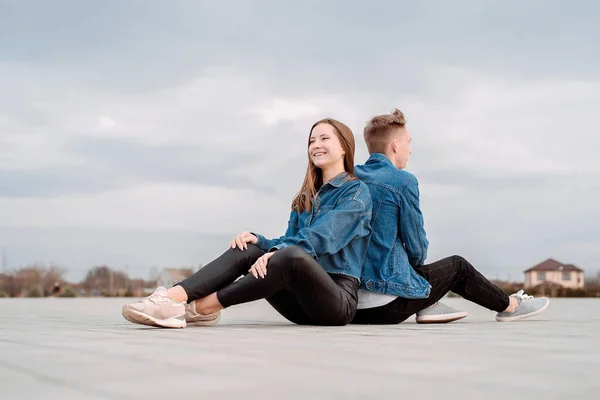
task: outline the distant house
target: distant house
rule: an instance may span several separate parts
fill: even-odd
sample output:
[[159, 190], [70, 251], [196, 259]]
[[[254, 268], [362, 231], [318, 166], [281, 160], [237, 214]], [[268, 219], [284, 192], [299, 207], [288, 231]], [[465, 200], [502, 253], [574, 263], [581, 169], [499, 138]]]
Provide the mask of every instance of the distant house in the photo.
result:
[[584, 271], [581, 269], [571, 264], [565, 264], [550, 258], [525, 271], [525, 288], [532, 288], [543, 284], [550, 285], [558, 285], [564, 288], [577, 289], [582, 289], [584, 286]]
[[179, 282], [185, 279], [193, 274], [192, 269], [188, 268], [164, 268], [160, 273], [157, 279], [157, 286], [162, 286], [166, 288], [170, 288]]

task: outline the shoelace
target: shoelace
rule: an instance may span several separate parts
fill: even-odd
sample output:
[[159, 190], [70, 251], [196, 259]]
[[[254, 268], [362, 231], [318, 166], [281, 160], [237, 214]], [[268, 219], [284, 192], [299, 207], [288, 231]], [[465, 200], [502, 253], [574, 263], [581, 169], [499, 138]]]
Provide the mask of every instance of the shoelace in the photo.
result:
[[514, 297], [521, 301], [529, 301], [531, 302], [534, 298], [534, 296], [525, 294], [524, 292], [525, 291], [521, 289], [515, 294], [513, 294]]
[[162, 299], [164, 299], [164, 295], [162, 293], [155, 291], [150, 295], [146, 297], [139, 300], [138, 299], [138, 303], [142, 303], [146, 300], [150, 300], [152, 302], [156, 304]]

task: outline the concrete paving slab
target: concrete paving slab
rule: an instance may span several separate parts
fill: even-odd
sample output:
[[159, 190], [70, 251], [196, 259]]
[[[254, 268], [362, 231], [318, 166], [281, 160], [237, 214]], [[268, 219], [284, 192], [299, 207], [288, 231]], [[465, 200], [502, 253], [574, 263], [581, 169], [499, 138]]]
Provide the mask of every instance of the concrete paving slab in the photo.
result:
[[552, 299], [548, 311], [534, 319], [511, 323], [496, 323], [493, 313], [459, 298], [448, 298], [444, 302], [470, 312], [466, 319], [445, 325], [418, 325], [413, 319], [396, 326], [307, 327], [290, 324], [262, 301], [226, 309], [220, 324], [209, 328], [191, 327], [181, 330], [166, 330], [130, 324], [120, 316], [120, 306], [131, 299], [78, 298], [73, 299], [48, 298], [44, 299], [0, 299], [0, 399], [148, 399], [184, 396], [220, 398], [316, 398], [505, 399], [511, 397], [534, 399], [598, 399], [600, 393], [600, 299]]

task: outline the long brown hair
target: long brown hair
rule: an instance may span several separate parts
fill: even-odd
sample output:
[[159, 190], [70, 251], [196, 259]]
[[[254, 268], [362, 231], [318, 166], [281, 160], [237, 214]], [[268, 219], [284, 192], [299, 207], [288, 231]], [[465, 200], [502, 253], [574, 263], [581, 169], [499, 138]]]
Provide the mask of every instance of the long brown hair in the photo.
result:
[[[293, 200], [291, 208], [299, 213], [310, 210], [312, 206], [311, 201], [323, 184], [322, 170], [314, 165], [310, 158], [310, 154], [308, 154], [308, 166], [304, 181], [300, 190]], [[353, 133], [349, 127], [342, 123], [332, 118], [325, 118], [314, 123], [310, 130], [309, 134], [307, 150], [310, 145], [310, 137], [314, 128], [320, 124], [328, 124], [332, 126], [337, 136], [344, 151], [344, 170], [354, 179], [354, 164], [355, 142]]]

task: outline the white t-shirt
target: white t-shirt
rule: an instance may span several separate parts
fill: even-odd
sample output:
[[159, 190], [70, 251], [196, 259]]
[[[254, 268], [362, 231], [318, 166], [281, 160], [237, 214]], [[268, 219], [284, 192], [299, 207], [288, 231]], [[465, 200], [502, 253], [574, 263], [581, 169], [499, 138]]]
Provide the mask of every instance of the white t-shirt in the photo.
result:
[[365, 309], [379, 307], [388, 304], [397, 298], [398, 296], [391, 295], [360, 289], [359, 288], [358, 295], [358, 309]]

